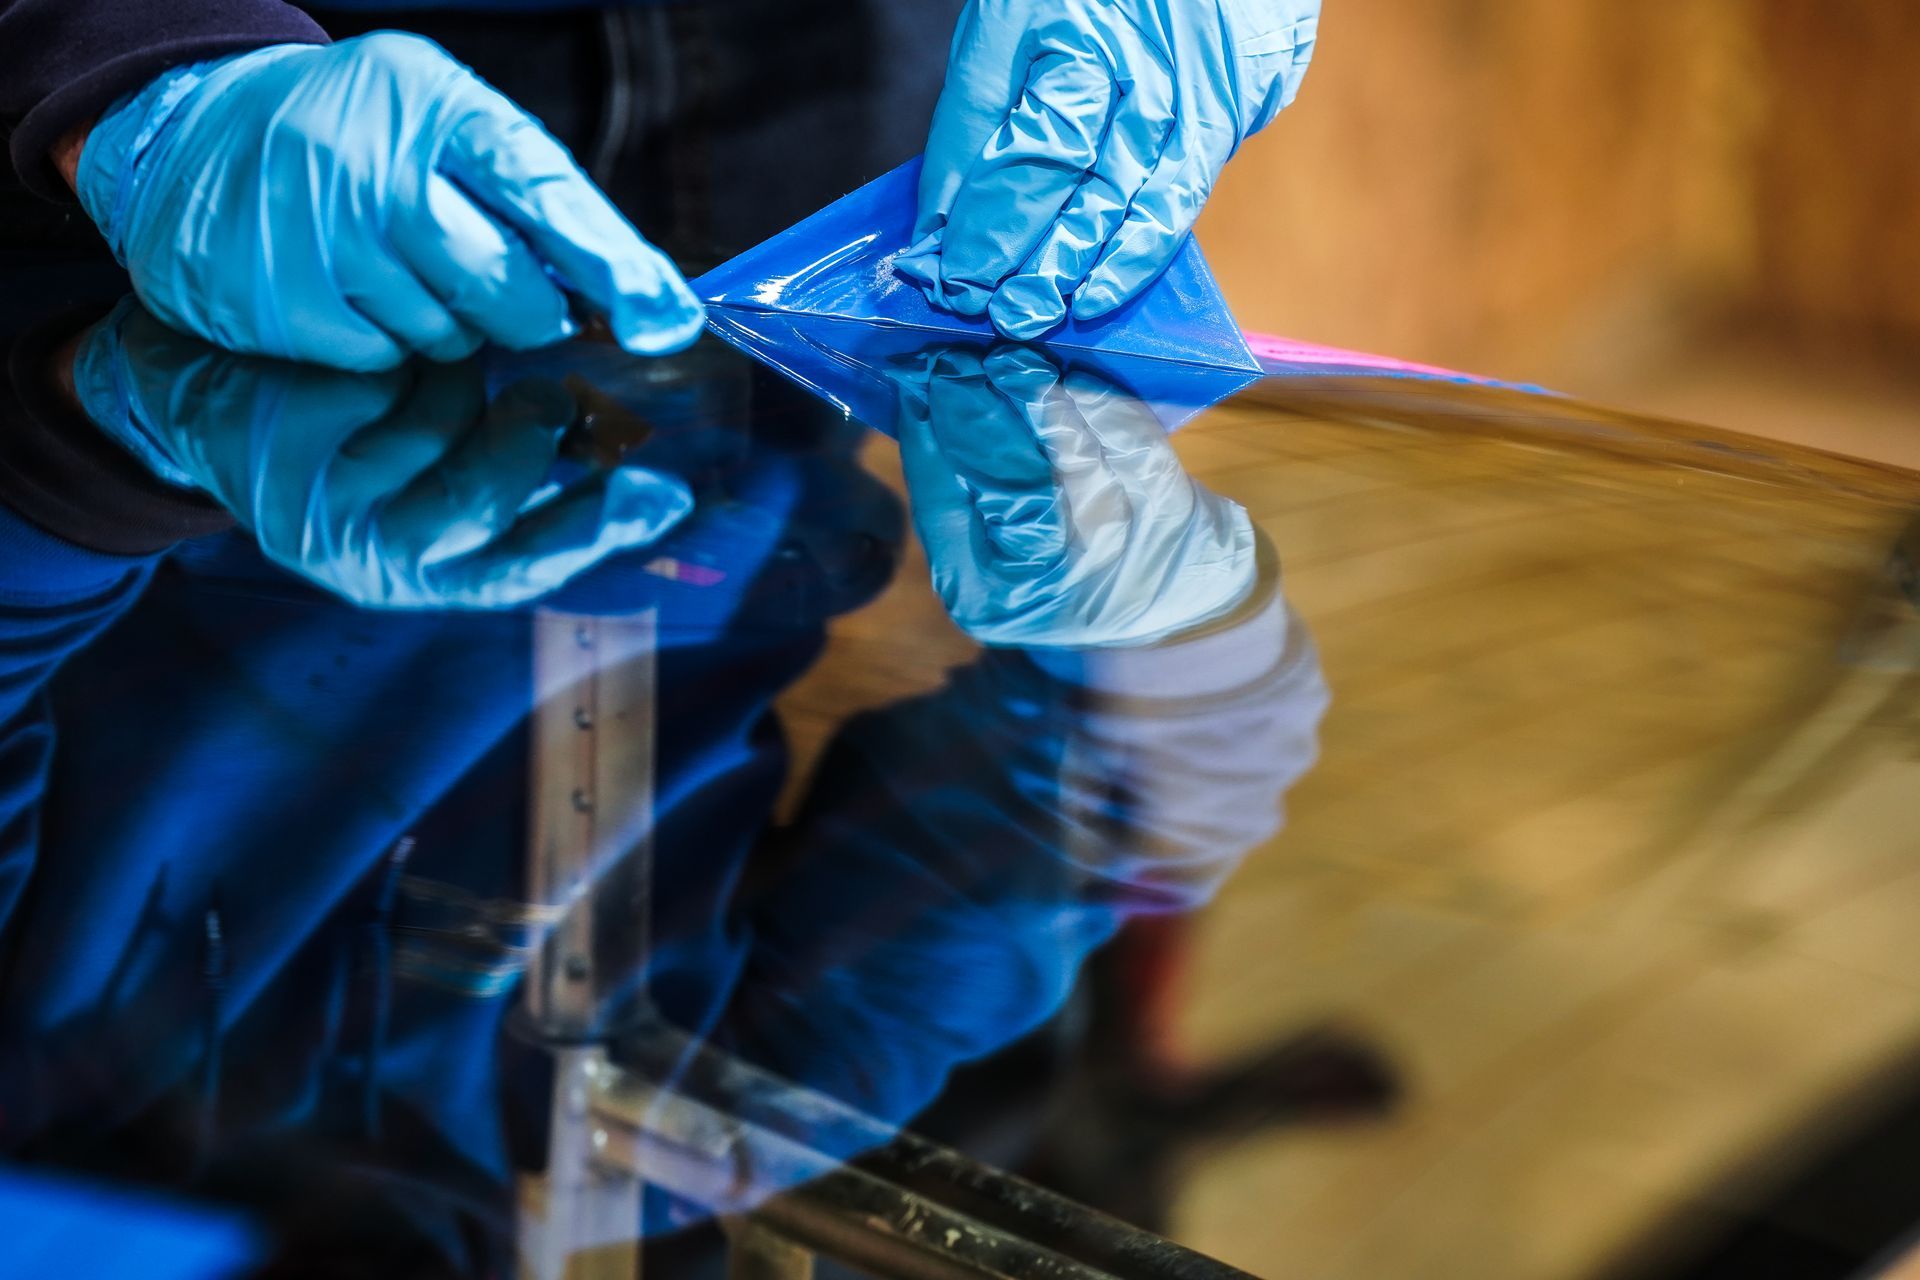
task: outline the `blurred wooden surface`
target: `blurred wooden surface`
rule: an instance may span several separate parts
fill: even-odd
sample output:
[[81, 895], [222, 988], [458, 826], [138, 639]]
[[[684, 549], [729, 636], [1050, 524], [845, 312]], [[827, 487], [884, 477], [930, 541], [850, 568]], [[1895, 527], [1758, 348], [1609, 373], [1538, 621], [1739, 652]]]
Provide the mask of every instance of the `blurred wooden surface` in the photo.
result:
[[1289, 830], [1249, 865], [1208, 919], [1187, 1029], [1203, 1052], [1224, 1055], [1330, 1016], [1367, 1030], [1407, 1075], [1411, 1099], [1396, 1124], [1272, 1137], [1221, 1154], [1198, 1169], [1185, 1199], [1188, 1239], [1260, 1274], [1293, 1277], [1580, 1277], [1605, 1275], [1618, 1258], [1737, 1211], [1720, 1200], [1784, 1139], [1825, 1114], [1846, 1114], [1878, 1069], [1920, 1046], [1920, 842], [1912, 816], [1920, 775], [1920, 615], [1891, 641], [1873, 629], [1887, 556], [1920, 500], [1913, 476], [1880, 493], [1664, 464], [1549, 436], [1364, 424], [1248, 409], [1221, 412], [1181, 447], [1202, 480], [1249, 505], [1282, 550], [1287, 595], [1315, 633], [1333, 694], [1320, 765], [1289, 797]]
[[[1774, 339], [1773, 382], [1795, 386], [1788, 438], [1830, 437], [1817, 397], [1826, 383], [1858, 366], [1920, 370], [1920, 242], [1920, 5], [1881, 0], [1329, 0], [1318, 54], [1298, 104], [1235, 158], [1201, 224], [1201, 237], [1239, 315], [1250, 328], [1536, 381], [1668, 413], [1686, 408], [1732, 426], [1738, 404], [1722, 411], [1717, 382], [1685, 385], [1676, 372], [1698, 353], [1756, 333]], [[1837, 433], [1836, 447], [1920, 454], [1920, 424], [1907, 432]], [[1920, 384], [1907, 382], [1902, 402], [1920, 418]], [[1641, 372], [1658, 373], [1662, 384], [1641, 394]]]
[[[1183, 1030], [1193, 1054], [1221, 1058], [1333, 1018], [1376, 1044], [1405, 1078], [1409, 1096], [1392, 1120], [1358, 1127], [1288, 1129], [1206, 1152], [1189, 1171], [1179, 1213], [1181, 1240], [1266, 1276], [1319, 1280], [1388, 1276], [1531, 1280], [1596, 1276], [1738, 1214], [1806, 1133], [1854, 1112], [1880, 1071], [1920, 1047], [1920, 861], [1912, 801], [1920, 792], [1920, 616], [1890, 589], [1886, 558], [1920, 505], [1920, 478], [1663, 424], [1634, 424], [1543, 401], [1498, 401], [1499, 411], [1421, 413], [1419, 391], [1370, 402], [1334, 384], [1216, 410], [1175, 437], [1181, 457], [1205, 483], [1245, 504], [1281, 551], [1286, 595], [1315, 636], [1333, 695], [1320, 764], [1288, 797], [1288, 828], [1249, 862], [1202, 921]], [[930, 687], [972, 650], [938, 610], [915, 551], [885, 600], [836, 624], [828, 656], [781, 703], [802, 765], [847, 712]], [[868, 461], [883, 476], [898, 469], [891, 442], [875, 440]]]

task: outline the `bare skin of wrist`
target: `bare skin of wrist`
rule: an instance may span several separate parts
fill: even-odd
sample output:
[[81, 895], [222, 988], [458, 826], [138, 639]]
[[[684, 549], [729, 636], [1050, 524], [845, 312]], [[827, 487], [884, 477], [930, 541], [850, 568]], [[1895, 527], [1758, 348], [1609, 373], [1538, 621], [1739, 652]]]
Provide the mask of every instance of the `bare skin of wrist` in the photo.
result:
[[82, 152], [94, 122], [91, 118], [71, 128], [54, 143], [51, 149], [51, 160], [70, 187], [77, 191], [77, 170]]

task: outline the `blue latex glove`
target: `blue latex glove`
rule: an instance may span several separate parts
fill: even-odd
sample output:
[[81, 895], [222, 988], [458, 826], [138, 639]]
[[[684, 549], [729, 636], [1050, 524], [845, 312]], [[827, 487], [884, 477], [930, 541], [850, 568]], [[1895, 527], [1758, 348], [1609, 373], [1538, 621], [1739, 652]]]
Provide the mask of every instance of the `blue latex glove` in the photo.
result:
[[1150, 408], [1090, 373], [1062, 373], [1032, 348], [1006, 346], [985, 355], [964, 347], [924, 353], [891, 374], [900, 392], [899, 440], [913, 520], [930, 559], [936, 591], [958, 625], [982, 645], [1036, 648], [1127, 646], [1155, 643], [1230, 613], [1250, 596], [1258, 579], [1255, 537], [1245, 509], [1200, 487], [1185, 471]]
[[578, 415], [574, 398], [554, 381], [527, 378], [489, 399], [480, 363], [414, 364], [370, 375], [236, 356], [165, 326], [129, 298], [80, 340], [73, 368], [75, 392], [90, 418], [168, 483], [205, 491], [230, 509], [271, 560], [361, 605], [390, 608], [514, 606], [546, 594], [616, 552], [653, 542], [687, 515], [694, 502], [681, 480], [634, 466], [594, 471], [561, 488], [550, 483], [562, 435]]
[[1296, 95], [1314, 47], [1319, 0], [972, 0], [960, 22], [926, 152], [914, 245], [895, 263], [935, 304], [967, 316], [989, 315], [1001, 333], [1021, 341], [1036, 338], [1067, 318], [1097, 319], [1135, 297], [1168, 265], [1188, 234], [1221, 169], [1246, 137], [1268, 124]]
[[704, 311], [670, 260], [643, 240], [536, 122], [429, 41], [398, 33], [377, 33], [329, 46], [281, 45], [167, 71], [111, 108], [92, 129], [78, 165], [77, 192], [151, 311], [167, 322], [230, 349], [362, 370], [390, 368], [416, 352], [441, 360], [463, 359], [485, 339], [516, 349], [547, 344], [571, 335], [566, 289], [608, 315], [616, 339], [631, 352], [655, 354], [682, 348], [700, 334]]

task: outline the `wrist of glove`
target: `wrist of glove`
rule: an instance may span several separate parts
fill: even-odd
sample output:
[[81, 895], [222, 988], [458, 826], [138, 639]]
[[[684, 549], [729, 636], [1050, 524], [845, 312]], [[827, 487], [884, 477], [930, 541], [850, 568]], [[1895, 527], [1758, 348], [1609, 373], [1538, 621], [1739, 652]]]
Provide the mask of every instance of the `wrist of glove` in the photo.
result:
[[76, 194], [122, 266], [129, 266], [129, 225], [138, 202], [143, 163], [154, 153], [180, 110], [200, 91], [219, 94], [253, 71], [309, 50], [308, 46], [282, 45], [170, 69], [109, 107], [89, 132], [75, 172]]
[[145, 389], [135, 386], [135, 369], [121, 356], [127, 324], [138, 321], [141, 309], [133, 298], [123, 298], [108, 315], [83, 334], [74, 352], [71, 374], [75, 397], [86, 416], [115, 442], [134, 456], [152, 475], [168, 485], [205, 493], [201, 480], [154, 429], [150, 416], [144, 411]]
[[464, 358], [485, 340], [518, 349], [546, 345], [574, 333], [569, 294], [606, 315], [615, 338], [631, 352], [657, 354], [687, 346], [703, 328], [704, 312], [671, 261], [642, 239], [541, 126], [429, 41], [397, 33], [377, 33], [328, 46], [280, 45], [170, 70], [108, 109], [87, 138], [75, 179], [80, 200], [128, 271], [143, 302], [165, 322], [232, 350], [364, 370], [394, 367], [416, 352], [442, 361]]
[[1297, 98], [1317, 42], [1319, 0], [1219, 0], [1224, 30], [1230, 32], [1240, 86], [1236, 96], [1242, 105], [1241, 141], [1265, 128]]

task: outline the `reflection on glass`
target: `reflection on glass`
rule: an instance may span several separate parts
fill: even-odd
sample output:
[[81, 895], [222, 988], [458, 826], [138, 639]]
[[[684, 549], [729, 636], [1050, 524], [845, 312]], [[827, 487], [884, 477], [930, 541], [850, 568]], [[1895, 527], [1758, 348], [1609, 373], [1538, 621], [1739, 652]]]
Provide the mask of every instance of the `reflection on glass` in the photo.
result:
[[935, 588], [959, 626], [982, 644], [1016, 646], [1085, 647], [1147, 644], [1218, 617], [1242, 603], [1256, 577], [1253, 527], [1244, 508], [1208, 492], [1187, 475], [1150, 408], [1098, 372], [1065, 372], [1041, 351], [1017, 345], [983, 349], [955, 346], [919, 352], [897, 361], [891, 373], [901, 396], [897, 429], [914, 520], [932, 564]]
[[74, 363], [74, 388], [91, 419], [166, 482], [207, 492], [232, 511], [270, 559], [362, 605], [395, 608], [500, 607], [542, 596], [616, 551], [652, 543], [686, 516], [693, 504], [686, 484], [675, 477], [632, 465], [586, 469], [565, 486], [550, 483], [564, 438], [583, 411], [573, 394], [556, 381], [530, 377], [491, 394], [480, 361], [441, 364], [419, 361], [389, 372], [360, 374], [234, 355], [167, 328], [129, 298], [82, 339]]
[[[895, 374], [903, 366], [913, 366], [922, 354], [949, 350], [973, 350], [985, 354], [996, 348], [992, 342], [963, 342], [921, 329], [891, 326], [829, 316], [722, 308], [711, 315], [710, 324], [724, 339], [861, 422], [893, 435], [900, 404]], [[1048, 361], [1087, 373], [1124, 390], [1169, 430], [1176, 429], [1205, 409], [1260, 381], [1258, 372], [1106, 350], [1048, 347]]]
[[[890, 367], [911, 494], [945, 604], [990, 648], [924, 687], [838, 721], [794, 805], [778, 807], [791, 765], [771, 708], [819, 660], [830, 620], [870, 597], [891, 509], [848, 473], [849, 448], [656, 474], [556, 466], [563, 386], [590, 356], [493, 395], [469, 365], [350, 378], [210, 353], [122, 309], [81, 343], [75, 379], [94, 418], [169, 480], [218, 495], [277, 559], [335, 594], [244, 589], [191, 555], [104, 592], [92, 577], [0, 613], [16, 668], [0, 752], [0, 790], [9, 800], [4, 931], [17, 976], [0, 997], [0, 1133], [12, 1153], [246, 1207], [277, 1244], [341, 1262], [411, 1257], [417, 1275], [495, 1275], [516, 1259], [681, 1228], [809, 1180], [888, 1139], [936, 1100], [952, 1074], [1057, 1018], [1090, 955], [1132, 920], [1191, 912], [1277, 827], [1282, 792], [1311, 764], [1326, 697], [1312, 646], [1280, 596], [1277, 562], [1238, 508], [1198, 489], [1167, 449], [1158, 419], [1110, 382], [1022, 350], [926, 352]], [[576, 976], [598, 1004], [609, 1053], [547, 1038], [516, 1011], [527, 966], [583, 912], [600, 932]], [[611, 1131], [652, 1188], [611, 1220], [517, 1217], [517, 1180], [539, 1170], [550, 1207], [607, 1175], [591, 1134]], [[534, 895], [529, 793], [558, 779], [567, 819], [587, 831], [589, 882]], [[695, 543], [702, 575], [620, 573], [617, 552], [665, 528], [663, 492], [708, 493], [712, 470], [728, 475], [731, 498], [692, 512], [648, 557]], [[818, 582], [761, 605], [715, 610], [700, 584], [789, 582], [806, 563]], [[564, 626], [466, 607], [510, 603], [558, 587]], [[550, 644], [571, 647], [577, 679], [537, 683]], [[718, 1118], [728, 1143], [689, 1149], [688, 1126]], [[554, 1105], [579, 1083], [599, 1099], [583, 1113]], [[543, 750], [552, 724], [580, 746]]]

